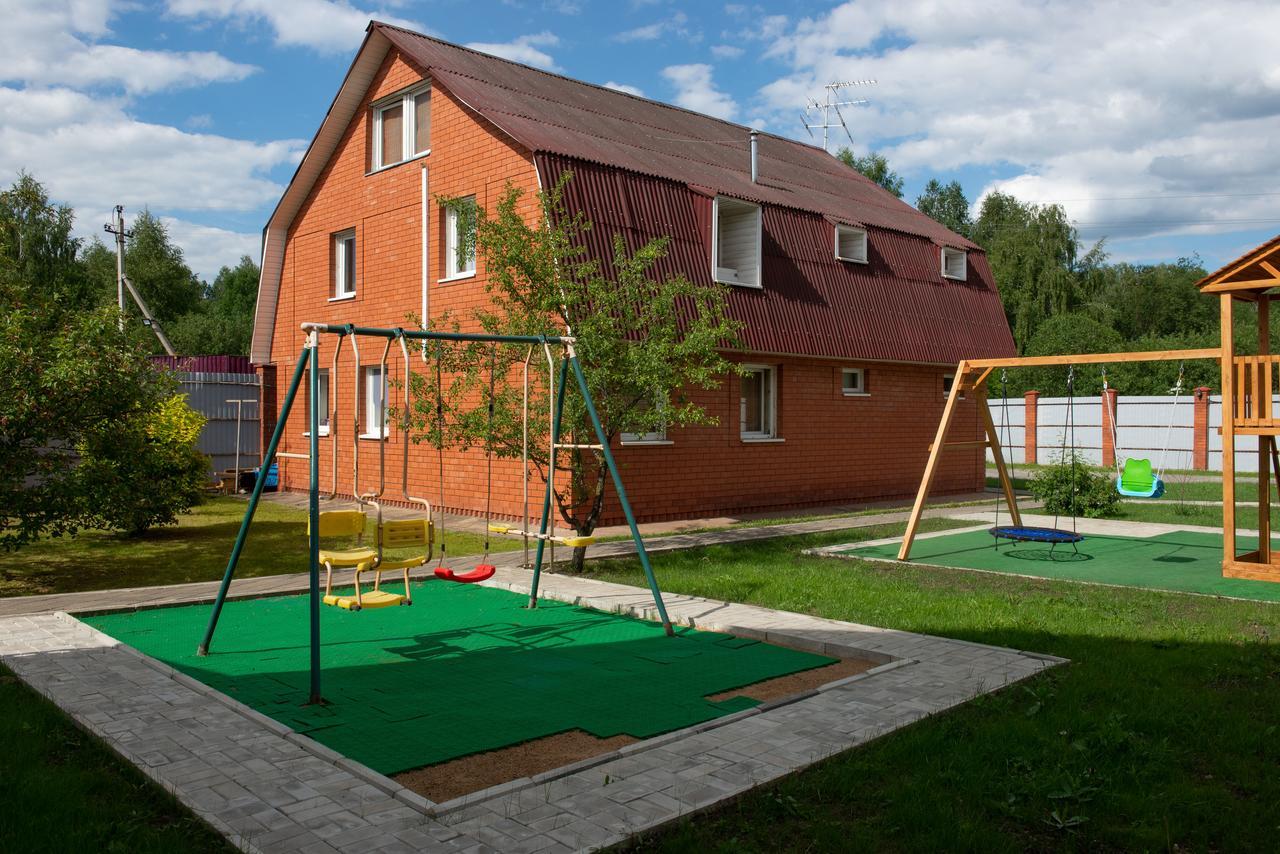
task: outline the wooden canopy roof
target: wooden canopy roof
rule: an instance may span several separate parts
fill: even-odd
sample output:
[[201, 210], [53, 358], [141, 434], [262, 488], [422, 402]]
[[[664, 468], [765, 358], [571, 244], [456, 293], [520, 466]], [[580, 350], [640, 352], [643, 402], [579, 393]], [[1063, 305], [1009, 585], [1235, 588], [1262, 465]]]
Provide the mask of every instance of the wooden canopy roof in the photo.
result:
[[1277, 236], [1205, 277], [1196, 283], [1202, 293], [1229, 293], [1250, 300], [1273, 288], [1280, 287], [1280, 236]]

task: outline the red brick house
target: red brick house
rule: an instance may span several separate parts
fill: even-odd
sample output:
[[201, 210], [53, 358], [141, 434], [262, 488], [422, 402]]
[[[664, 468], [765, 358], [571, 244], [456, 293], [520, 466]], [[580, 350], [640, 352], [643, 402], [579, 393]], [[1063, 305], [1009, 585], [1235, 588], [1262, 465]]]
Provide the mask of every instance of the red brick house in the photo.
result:
[[[299, 322], [316, 321], [390, 327], [403, 325], [407, 314], [467, 316], [484, 298], [484, 265], [457, 263], [453, 216], [435, 197], [474, 197], [478, 205], [493, 207], [508, 182], [532, 193], [572, 169], [567, 202], [595, 223], [589, 250], [605, 260], [615, 232], [635, 247], [656, 236], [670, 236], [670, 253], [657, 272], [722, 283], [729, 291], [729, 312], [744, 322], [744, 352], [731, 354], [752, 370], [697, 397], [720, 424], [627, 439], [616, 450], [637, 516], [650, 520], [900, 497], [914, 493], [953, 367], [960, 359], [1014, 355], [1014, 347], [987, 260], [979, 247], [928, 218], [815, 147], [761, 132], [754, 158], [750, 128], [546, 72], [374, 22], [321, 126], [266, 228], [252, 357], [264, 372], [265, 412], [278, 411], [276, 367], [293, 365], [303, 343]], [[447, 507], [476, 513], [484, 508], [483, 458], [475, 454], [448, 454]], [[979, 490], [983, 481], [982, 453], [968, 450], [950, 454], [935, 486], [941, 493]], [[519, 512], [519, 466], [498, 466], [494, 508], [507, 515]], [[434, 452], [412, 447], [414, 491], [436, 496]], [[339, 492], [351, 494], [351, 420], [338, 425]], [[398, 460], [400, 438], [361, 438], [362, 471], [373, 479], [379, 441]], [[294, 416], [282, 449], [305, 453], [304, 417]], [[338, 385], [339, 413], [352, 413], [354, 377], [346, 367]], [[283, 462], [284, 488], [305, 488], [306, 464]], [[331, 466], [327, 439], [320, 460], [325, 485]], [[978, 436], [976, 409], [960, 413]], [[379, 381], [365, 376], [356, 390], [362, 396]], [[322, 342], [321, 366], [332, 357], [332, 340]], [[379, 356], [365, 345], [364, 365]]]

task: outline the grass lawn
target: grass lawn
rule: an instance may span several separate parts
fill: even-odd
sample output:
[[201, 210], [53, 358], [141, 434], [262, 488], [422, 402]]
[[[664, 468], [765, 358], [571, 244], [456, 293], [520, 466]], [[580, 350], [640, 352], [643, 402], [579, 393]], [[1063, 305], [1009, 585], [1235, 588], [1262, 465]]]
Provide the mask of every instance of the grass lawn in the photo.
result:
[[11, 852], [203, 852], [229, 852], [235, 850], [218, 834], [94, 738], [74, 727], [61, 712], [0, 665], [0, 762], [0, 850]]
[[[0, 568], [0, 597], [205, 581], [221, 579], [247, 504], [243, 499], [215, 497], [181, 517], [177, 525], [153, 530], [138, 538], [101, 531], [85, 531], [77, 536], [46, 540], [23, 548], [16, 559], [6, 560]], [[306, 513], [266, 501], [260, 504], [237, 569], [238, 578], [306, 571]], [[450, 556], [483, 552], [483, 539], [477, 535], [446, 529], [446, 542]], [[520, 548], [518, 539], [496, 536], [491, 544], [494, 552]]]
[[[648, 839], [643, 845], [669, 851], [882, 850], [1273, 850], [1280, 827], [1280, 638], [1280, 606], [990, 575], [931, 567], [908, 567], [802, 556], [799, 549], [833, 541], [822, 535], [654, 555], [655, 567], [666, 590], [1061, 655], [1073, 663], [904, 730]], [[593, 565], [594, 576], [635, 585], [643, 579], [635, 561], [617, 560]]]

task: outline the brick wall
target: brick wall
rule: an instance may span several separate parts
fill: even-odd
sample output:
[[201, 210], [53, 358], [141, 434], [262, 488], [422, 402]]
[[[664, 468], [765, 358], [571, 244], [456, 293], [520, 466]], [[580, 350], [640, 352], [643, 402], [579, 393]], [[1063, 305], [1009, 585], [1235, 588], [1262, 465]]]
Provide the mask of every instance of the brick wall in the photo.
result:
[[[464, 323], [485, 298], [483, 261], [474, 278], [444, 283], [443, 212], [433, 197], [475, 195], [480, 206], [493, 208], [508, 182], [527, 191], [525, 213], [534, 216], [537, 178], [530, 155], [439, 87], [433, 91], [431, 155], [369, 175], [370, 114], [360, 110], [289, 231], [273, 347], [276, 365], [292, 366], [304, 341], [298, 324], [309, 321], [391, 327], [408, 324], [407, 315], [418, 312], [421, 299], [422, 167], [430, 169], [427, 218], [430, 312], [434, 318], [447, 311]], [[942, 389], [943, 368], [867, 363], [867, 397], [844, 397], [839, 369], [853, 364], [815, 359], [753, 357], [751, 361], [778, 366], [778, 443], [744, 443], [739, 437], [737, 380], [695, 395], [720, 424], [669, 431], [671, 444], [617, 449], [625, 483], [640, 518], [649, 520], [909, 496], [916, 489], [945, 399]], [[358, 398], [349, 341], [337, 377], [329, 381], [340, 412], [336, 431], [320, 443], [321, 489], [329, 490], [336, 435], [339, 494], [352, 493], [352, 412]], [[483, 513], [486, 497], [484, 454], [476, 450], [445, 452], [445, 507], [454, 510]], [[360, 439], [360, 491], [378, 489], [380, 451], [386, 451], [386, 499], [400, 500], [402, 438], [394, 433], [385, 441]], [[352, 228], [357, 232], [357, 285], [355, 298], [330, 302], [333, 234]], [[984, 469], [980, 452], [949, 452], [935, 483], [935, 494], [981, 489]], [[494, 461], [493, 504], [495, 513], [513, 517], [522, 513], [520, 464]], [[408, 87], [426, 75], [392, 52], [371, 85], [366, 103]], [[437, 453], [427, 446], [410, 445], [410, 493], [438, 501]], [[305, 454], [305, 395], [300, 395], [280, 450]], [[971, 400], [962, 406], [951, 438], [977, 438], [978, 420]], [[306, 462], [281, 459], [282, 483], [288, 489], [306, 488]], [[364, 338], [359, 342], [362, 365], [377, 364], [383, 342]], [[403, 368], [395, 348], [389, 362], [393, 401], [399, 401]], [[327, 335], [321, 341], [320, 366], [329, 368], [336, 338]], [[540, 507], [541, 483], [529, 485], [535, 514]], [[605, 523], [621, 519], [616, 503], [609, 503]]]

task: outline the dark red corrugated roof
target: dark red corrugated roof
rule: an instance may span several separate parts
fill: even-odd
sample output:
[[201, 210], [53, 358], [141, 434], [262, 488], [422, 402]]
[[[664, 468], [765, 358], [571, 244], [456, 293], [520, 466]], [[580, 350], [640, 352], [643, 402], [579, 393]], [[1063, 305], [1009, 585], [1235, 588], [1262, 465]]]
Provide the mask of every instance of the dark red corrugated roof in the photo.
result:
[[759, 182], [750, 181], [749, 127], [546, 72], [376, 21], [371, 26], [456, 96], [530, 150], [568, 156], [701, 187], [735, 197], [818, 213], [849, 224], [863, 224], [925, 237], [938, 244], [977, 249], [976, 245], [945, 228], [817, 147], [765, 133], [759, 134]]
[[[744, 323], [741, 343], [752, 352], [872, 360], [954, 364], [964, 359], [1012, 356], [1016, 351], [985, 254], [970, 252], [967, 282], [942, 279], [939, 249], [929, 238], [895, 231], [873, 230], [869, 244], [869, 264], [844, 262], [834, 259], [832, 226], [822, 214], [772, 205], [764, 207], [762, 289], [728, 287], [728, 313]], [[534, 155], [543, 178], [551, 185], [568, 169], [575, 175], [565, 188], [567, 208], [583, 212], [595, 227], [585, 235], [589, 254], [610, 270], [613, 235], [621, 234], [632, 251], [655, 237], [669, 236], [668, 255], [655, 266], [656, 277], [681, 274], [697, 282], [710, 283], [710, 233], [712, 198], [681, 182], [648, 176], [557, 155]]]

